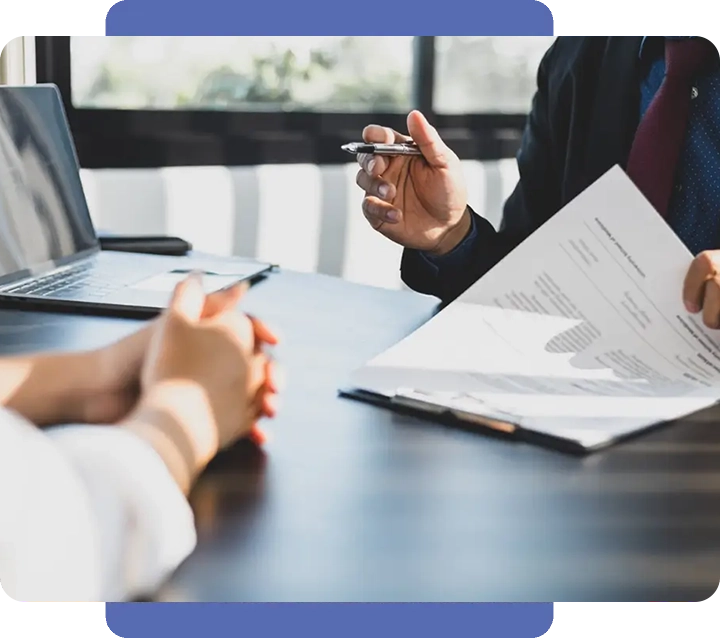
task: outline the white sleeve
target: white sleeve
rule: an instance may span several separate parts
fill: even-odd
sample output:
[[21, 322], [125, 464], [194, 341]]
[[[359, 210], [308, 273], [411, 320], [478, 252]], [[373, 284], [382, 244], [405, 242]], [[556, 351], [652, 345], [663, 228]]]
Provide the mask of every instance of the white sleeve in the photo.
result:
[[74, 426], [41, 431], [9, 412], [0, 411], [0, 581], [6, 593], [19, 601], [122, 601], [152, 593], [194, 549], [196, 538], [192, 511], [161, 459], [149, 445], [131, 433], [111, 426]]

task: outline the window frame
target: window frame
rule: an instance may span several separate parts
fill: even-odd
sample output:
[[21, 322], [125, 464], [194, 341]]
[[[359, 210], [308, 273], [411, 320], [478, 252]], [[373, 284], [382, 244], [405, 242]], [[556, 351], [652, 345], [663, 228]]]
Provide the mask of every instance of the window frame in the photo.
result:
[[[362, 130], [370, 121], [404, 131], [405, 114], [368, 112], [351, 113], [218, 111], [198, 110], [143, 110], [76, 108], [72, 103], [70, 36], [37, 36], [36, 41], [36, 78], [38, 83], [53, 83], [59, 88], [74, 138], [81, 167], [91, 169], [114, 168], [157, 168], [169, 166], [239, 166], [294, 163], [343, 164], [353, 160], [340, 149], [341, 144], [358, 139]], [[435, 113], [433, 106], [435, 63], [435, 36], [417, 36], [414, 41], [415, 55], [412, 81], [414, 106], [423, 112], [461, 159], [488, 161], [515, 157], [528, 114], [478, 113], [463, 115], [446, 115]]]

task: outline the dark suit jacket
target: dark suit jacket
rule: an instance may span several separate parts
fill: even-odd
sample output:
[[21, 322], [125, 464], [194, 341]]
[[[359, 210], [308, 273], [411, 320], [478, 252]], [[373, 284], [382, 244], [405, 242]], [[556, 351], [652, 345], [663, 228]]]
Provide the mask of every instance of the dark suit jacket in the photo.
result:
[[423, 257], [413, 250], [404, 250], [401, 266], [402, 278], [412, 289], [450, 301], [471, 285], [566, 204], [616, 164], [625, 166], [639, 118], [640, 85], [642, 81], [639, 56], [642, 37], [559, 37], [545, 55], [539, 67], [537, 89], [518, 154], [519, 182], [504, 206], [502, 225], [497, 233], [485, 219], [475, 216], [480, 237], [462, 270], [433, 269]]

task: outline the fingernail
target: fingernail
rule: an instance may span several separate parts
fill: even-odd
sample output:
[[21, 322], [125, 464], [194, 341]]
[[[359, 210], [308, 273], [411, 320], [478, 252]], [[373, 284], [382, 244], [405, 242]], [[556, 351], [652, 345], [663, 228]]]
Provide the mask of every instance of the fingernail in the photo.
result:
[[397, 222], [399, 219], [399, 215], [397, 211], [388, 211], [385, 217], [387, 221], [392, 222]]
[[376, 160], [374, 159], [373, 159], [369, 161], [367, 165], [367, 171], [371, 174], [374, 169], [376, 164]]
[[387, 198], [389, 191], [390, 190], [388, 185], [386, 184], [382, 184], [384, 185], [379, 186], [378, 191], [379, 195], [383, 198]]
[[694, 302], [685, 301], [685, 305], [686, 309], [689, 313], [694, 314], [699, 313], [700, 309], [697, 304], [693, 303]]
[[261, 446], [267, 442], [267, 438], [264, 432], [255, 425], [251, 431], [249, 437], [250, 441], [257, 446]]

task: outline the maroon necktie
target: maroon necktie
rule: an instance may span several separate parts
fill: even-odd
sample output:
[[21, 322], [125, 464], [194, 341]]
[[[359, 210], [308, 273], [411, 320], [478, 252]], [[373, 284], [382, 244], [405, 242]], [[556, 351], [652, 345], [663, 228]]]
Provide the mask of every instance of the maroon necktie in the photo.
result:
[[672, 192], [676, 170], [686, 132], [693, 81], [704, 65], [711, 60], [717, 49], [709, 42], [702, 38], [665, 39], [666, 75], [657, 93], [651, 102], [637, 129], [628, 160], [627, 169], [628, 175], [662, 216], [666, 216]]

